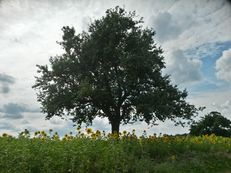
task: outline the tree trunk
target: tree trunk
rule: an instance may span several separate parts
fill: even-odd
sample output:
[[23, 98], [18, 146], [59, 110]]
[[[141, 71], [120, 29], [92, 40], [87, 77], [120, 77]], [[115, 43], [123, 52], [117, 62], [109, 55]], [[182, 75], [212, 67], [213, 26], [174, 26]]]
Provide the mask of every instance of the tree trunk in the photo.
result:
[[120, 121], [118, 120], [113, 120], [111, 123], [111, 128], [112, 126], [111, 130], [113, 130], [110, 132], [114, 133], [117, 133], [118, 135], [119, 131]]

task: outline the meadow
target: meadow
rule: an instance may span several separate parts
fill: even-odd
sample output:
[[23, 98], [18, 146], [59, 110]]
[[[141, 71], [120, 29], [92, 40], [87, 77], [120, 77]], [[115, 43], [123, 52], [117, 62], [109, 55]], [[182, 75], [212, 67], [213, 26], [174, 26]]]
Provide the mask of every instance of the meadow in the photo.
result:
[[196, 137], [190, 136], [170, 136], [166, 135], [158, 136], [155, 134], [148, 136], [145, 131], [141, 137], [135, 136], [135, 130], [130, 133], [125, 131], [119, 134], [108, 134], [98, 131], [93, 132], [91, 128], [83, 132], [77, 128], [77, 132], [68, 134], [61, 138], [58, 133], [51, 130], [49, 132], [39, 131], [32, 133], [26, 130], [17, 137], [13, 137], [8, 134], [3, 134], [0, 138], [0, 173], [88, 173], [166, 173], [170, 172], [173, 173], [226, 173], [231, 172], [231, 138], [220, 137], [213, 135], [208, 135]]

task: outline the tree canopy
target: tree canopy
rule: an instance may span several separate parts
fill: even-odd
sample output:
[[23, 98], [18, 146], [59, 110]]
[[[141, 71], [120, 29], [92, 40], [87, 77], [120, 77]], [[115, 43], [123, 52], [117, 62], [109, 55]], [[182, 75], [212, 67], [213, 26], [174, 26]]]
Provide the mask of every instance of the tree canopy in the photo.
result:
[[220, 112], [213, 111], [206, 115], [199, 121], [191, 125], [190, 132], [191, 135], [195, 135], [198, 136], [207, 134], [209, 135], [214, 134], [218, 136], [220, 136], [231, 137], [231, 121], [223, 116], [222, 116]]
[[102, 117], [107, 117], [112, 127], [112, 132], [119, 132], [119, 127], [121, 123], [127, 123], [134, 122], [138, 120], [150, 123], [155, 123], [157, 119], [162, 121], [169, 119], [179, 122], [183, 119], [189, 120], [196, 114], [197, 110], [194, 106], [185, 101], [187, 94], [186, 90], [180, 91], [176, 85], [172, 85], [169, 76], [163, 74], [161, 70], [165, 68], [164, 57], [162, 56], [163, 50], [154, 43], [155, 31], [151, 28], [143, 28], [143, 19], [137, 17], [136, 12], [126, 12], [123, 8], [117, 7], [106, 11], [106, 15], [90, 24], [88, 31], [76, 34], [74, 27], [66, 26], [62, 28], [63, 34], [60, 44], [65, 52], [61, 55], [50, 57], [50, 65], [37, 65], [40, 76], [36, 77], [36, 84], [32, 87], [38, 90], [37, 97], [42, 106], [42, 111], [47, 114], [48, 119], [54, 116], [59, 116], [70, 115], [75, 123], [79, 124], [84, 123], [91, 124], [93, 119], [97, 116]]

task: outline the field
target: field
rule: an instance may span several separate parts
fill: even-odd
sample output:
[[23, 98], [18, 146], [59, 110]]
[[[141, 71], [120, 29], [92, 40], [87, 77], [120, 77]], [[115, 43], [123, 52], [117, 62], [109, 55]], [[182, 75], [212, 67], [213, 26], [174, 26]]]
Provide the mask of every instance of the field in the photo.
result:
[[113, 135], [98, 131], [94, 132], [89, 128], [83, 134], [79, 128], [76, 134], [69, 133], [62, 138], [55, 132], [51, 130], [47, 133], [43, 131], [36, 132], [32, 135], [27, 130], [23, 132], [16, 138], [4, 133], [0, 139], [0, 173], [25, 173], [29, 172], [34, 173], [87, 173], [124, 173], [153, 173], [158, 172], [162, 173], [166, 172], [177, 173], [202, 173], [206, 172], [211, 173], [226, 173], [231, 172], [231, 138], [218, 137], [214, 135], [197, 137], [183, 136], [166, 136], [168, 135], [158, 136], [155, 135], [147, 136], [145, 132], [140, 138], [135, 135], [135, 131], [129, 133], [125, 131], [118, 135]]

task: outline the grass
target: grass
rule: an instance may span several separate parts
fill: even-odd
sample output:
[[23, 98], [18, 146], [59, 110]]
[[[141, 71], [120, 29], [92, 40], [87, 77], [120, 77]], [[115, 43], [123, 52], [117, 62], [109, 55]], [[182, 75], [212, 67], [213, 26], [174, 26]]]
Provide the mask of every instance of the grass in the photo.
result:
[[84, 134], [79, 131], [75, 137], [72, 133], [64, 136], [61, 140], [57, 133], [36, 132], [34, 136], [30, 136], [28, 131], [22, 132], [17, 139], [6, 134], [0, 137], [0, 173], [30, 173], [69, 173], [118, 173], [150, 173], [169, 173], [207, 173], [226, 173], [231, 172], [231, 138], [218, 137], [214, 135], [197, 137], [183, 136], [169, 136], [165, 135], [161, 137], [153, 136], [148, 136], [137, 137], [134, 132], [130, 134], [126, 132], [119, 135], [107, 135], [98, 131], [96, 132], [88, 131]]

